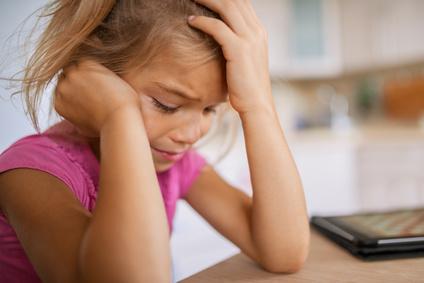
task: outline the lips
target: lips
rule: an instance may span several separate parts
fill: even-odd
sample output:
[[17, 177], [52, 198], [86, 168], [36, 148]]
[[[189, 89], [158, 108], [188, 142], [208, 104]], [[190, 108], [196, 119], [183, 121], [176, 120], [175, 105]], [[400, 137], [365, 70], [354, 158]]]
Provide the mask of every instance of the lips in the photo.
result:
[[175, 152], [166, 151], [162, 150], [152, 147], [151, 147], [153, 150], [154, 151], [158, 154], [164, 159], [165, 159], [169, 161], [176, 161], [178, 160], [184, 155], [185, 151]]

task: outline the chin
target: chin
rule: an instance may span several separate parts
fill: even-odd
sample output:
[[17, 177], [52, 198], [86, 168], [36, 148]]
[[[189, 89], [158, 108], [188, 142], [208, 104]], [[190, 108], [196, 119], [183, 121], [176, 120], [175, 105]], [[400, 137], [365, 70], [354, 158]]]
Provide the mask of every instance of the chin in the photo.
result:
[[156, 163], [155, 161], [154, 165], [155, 167], [155, 171], [158, 172], [162, 172], [167, 170], [171, 168], [171, 167], [175, 164], [171, 162], [167, 163]]

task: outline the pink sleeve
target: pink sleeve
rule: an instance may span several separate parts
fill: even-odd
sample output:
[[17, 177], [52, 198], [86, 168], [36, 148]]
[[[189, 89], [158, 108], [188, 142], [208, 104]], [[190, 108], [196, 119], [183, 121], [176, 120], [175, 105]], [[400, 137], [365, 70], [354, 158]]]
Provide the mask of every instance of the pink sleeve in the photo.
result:
[[54, 142], [43, 136], [33, 135], [20, 140], [12, 145], [0, 155], [0, 173], [13, 169], [24, 168], [39, 170], [54, 176], [66, 184], [76, 197], [82, 204], [85, 197], [83, 190], [84, 186], [79, 169], [76, 164], [67, 158], [66, 153], [61, 150]]
[[180, 191], [180, 198], [184, 198], [193, 183], [200, 174], [201, 170], [206, 164], [205, 159], [195, 151], [191, 150], [186, 154], [181, 162], [179, 170], [181, 184]]

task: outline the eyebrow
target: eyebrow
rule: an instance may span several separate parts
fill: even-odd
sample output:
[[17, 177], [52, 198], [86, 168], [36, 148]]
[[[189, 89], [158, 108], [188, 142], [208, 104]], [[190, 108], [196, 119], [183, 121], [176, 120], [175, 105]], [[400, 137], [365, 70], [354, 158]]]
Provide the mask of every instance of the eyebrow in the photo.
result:
[[196, 101], [200, 101], [200, 99], [198, 98], [192, 97], [180, 90], [171, 86], [166, 85], [160, 82], [155, 82], [155, 85], [161, 89], [165, 91], [187, 99]]

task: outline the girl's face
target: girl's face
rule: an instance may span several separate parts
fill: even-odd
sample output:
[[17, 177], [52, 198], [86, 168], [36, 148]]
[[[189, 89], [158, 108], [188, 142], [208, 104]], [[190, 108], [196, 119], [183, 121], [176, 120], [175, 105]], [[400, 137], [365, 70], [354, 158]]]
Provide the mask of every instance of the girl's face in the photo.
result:
[[183, 66], [174, 60], [161, 59], [159, 63], [151, 65], [138, 72], [132, 72], [121, 77], [136, 90], [139, 95], [140, 105], [147, 134], [149, 140], [156, 171], [164, 171], [168, 169], [197, 141], [208, 132], [213, 118], [218, 105], [227, 100], [227, 94], [225, 74], [222, 64], [216, 60], [210, 61], [202, 65], [194, 67]]

